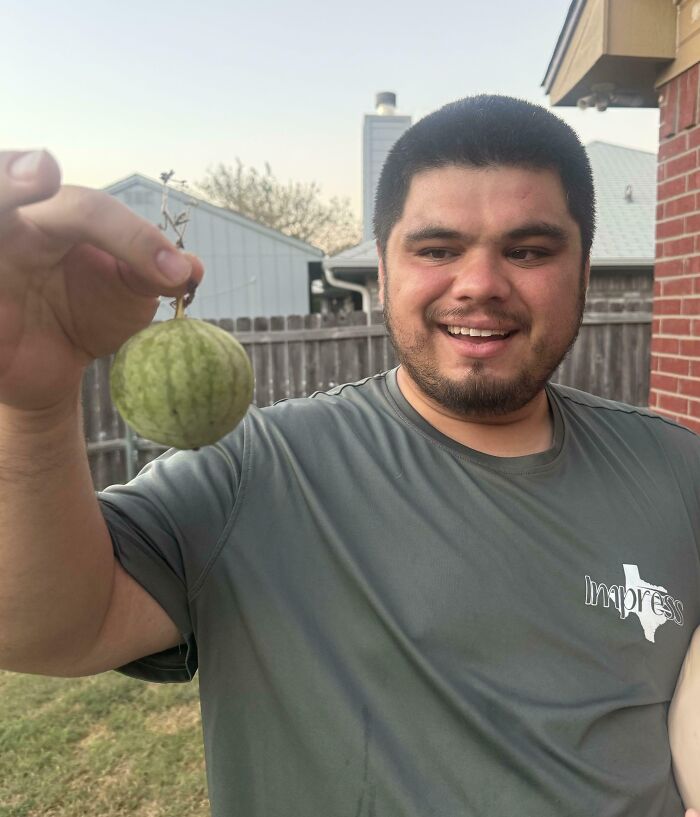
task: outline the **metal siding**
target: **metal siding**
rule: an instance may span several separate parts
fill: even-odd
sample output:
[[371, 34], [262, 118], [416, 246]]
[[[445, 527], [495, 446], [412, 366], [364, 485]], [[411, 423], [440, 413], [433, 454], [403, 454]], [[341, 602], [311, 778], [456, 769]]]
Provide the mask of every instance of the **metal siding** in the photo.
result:
[[375, 193], [383, 165], [389, 152], [397, 140], [411, 125], [410, 117], [394, 116], [366, 115], [364, 123], [363, 134], [363, 240], [367, 240], [373, 237], [372, 223]]
[[[202, 259], [206, 274], [188, 313], [193, 317], [213, 319], [298, 314], [308, 311], [308, 262], [318, 260], [318, 256], [258, 230], [207, 210], [193, 207], [185, 235], [185, 248]], [[133, 185], [112, 195], [142, 217], [154, 224], [161, 222], [161, 195], [150, 187], [136, 181]], [[154, 319], [165, 320], [173, 316], [169, 298], [163, 298]], [[174, 198], [171, 210], [174, 214], [184, 208]], [[168, 231], [168, 238], [174, 239], [173, 231]]]

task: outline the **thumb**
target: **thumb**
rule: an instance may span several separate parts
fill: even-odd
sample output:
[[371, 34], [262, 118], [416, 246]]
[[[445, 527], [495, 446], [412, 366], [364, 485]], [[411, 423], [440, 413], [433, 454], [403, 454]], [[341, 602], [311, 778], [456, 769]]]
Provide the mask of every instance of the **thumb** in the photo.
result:
[[685, 817], [700, 817], [700, 812], [692, 808], [688, 809], [685, 813]]

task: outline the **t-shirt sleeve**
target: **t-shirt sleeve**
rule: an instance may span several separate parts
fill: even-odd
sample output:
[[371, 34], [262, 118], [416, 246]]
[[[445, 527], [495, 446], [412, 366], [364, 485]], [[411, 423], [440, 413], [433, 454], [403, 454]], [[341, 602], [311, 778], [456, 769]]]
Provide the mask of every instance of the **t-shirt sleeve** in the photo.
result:
[[179, 647], [130, 663], [117, 671], [145, 680], [165, 682], [191, 680], [197, 668], [196, 631], [196, 614], [190, 603], [216, 557], [228, 521], [234, 509], [242, 470], [244, 432], [242, 423], [235, 431], [217, 444], [194, 451], [170, 450], [146, 465], [129, 484], [112, 486], [96, 494], [111, 537], [115, 555], [124, 569], [157, 601], [179, 628], [183, 641]]

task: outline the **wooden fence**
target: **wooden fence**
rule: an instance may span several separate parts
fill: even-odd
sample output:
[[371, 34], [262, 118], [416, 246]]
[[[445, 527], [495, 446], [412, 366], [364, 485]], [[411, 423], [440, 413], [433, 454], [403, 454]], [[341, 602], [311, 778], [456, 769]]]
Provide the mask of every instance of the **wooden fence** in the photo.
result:
[[[223, 328], [234, 332], [249, 354], [255, 373], [255, 405], [265, 406], [284, 398], [303, 396], [391, 368], [397, 362], [380, 313], [355, 312], [345, 315], [327, 314], [249, 319], [225, 320], [216, 322]], [[651, 320], [651, 301], [645, 297], [627, 297], [589, 300], [581, 331], [574, 347], [552, 379], [602, 396], [636, 405], [646, 405], [649, 386], [649, 355]], [[164, 448], [137, 436], [125, 426], [111, 402], [108, 381], [110, 358], [94, 361], [86, 372], [83, 383], [83, 405], [85, 432], [94, 484], [98, 490], [110, 484], [128, 481], [144, 464], [162, 452]]]

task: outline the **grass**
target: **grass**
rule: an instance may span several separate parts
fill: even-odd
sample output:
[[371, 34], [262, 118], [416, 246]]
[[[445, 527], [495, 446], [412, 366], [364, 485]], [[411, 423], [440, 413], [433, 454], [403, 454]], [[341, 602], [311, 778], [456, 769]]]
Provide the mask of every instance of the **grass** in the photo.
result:
[[0, 672], [0, 817], [158, 817], [210, 817], [206, 790], [197, 683], [160, 685], [141, 682], [113, 673], [82, 679], [60, 679]]

